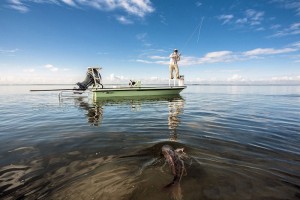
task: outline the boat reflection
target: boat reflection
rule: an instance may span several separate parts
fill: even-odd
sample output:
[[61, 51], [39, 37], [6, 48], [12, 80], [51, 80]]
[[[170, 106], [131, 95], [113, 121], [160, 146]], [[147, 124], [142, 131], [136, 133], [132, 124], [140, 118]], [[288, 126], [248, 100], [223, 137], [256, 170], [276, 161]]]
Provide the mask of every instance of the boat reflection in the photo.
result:
[[170, 136], [170, 140], [172, 141], [176, 141], [177, 139], [177, 127], [179, 126], [180, 122], [179, 114], [183, 113], [184, 105], [184, 101], [181, 97], [181, 99], [175, 99], [171, 101], [169, 101], [168, 105], [169, 111], [168, 122], [169, 130], [171, 131]]
[[130, 112], [140, 112], [144, 106], [146, 108], [151, 104], [159, 104], [163, 102], [163, 106], [167, 101], [168, 111], [168, 127], [170, 131], [170, 140], [177, 140], [177, 128], [180, 123], [180, 119], [179, 115], [183, 112], [184, 103], [184, 99], [179, 95], [174, 95], [170, 96], [162, 96], [148, 97], [142, 98], [144, 97], [126, 98], [109, 98], [99, 99], [96, 101], [91, 102], [86, 98], [74, 98], [74, 104], [78, 107], [84, 110], [89, 124], [93, 126], [101, 126], [105, 114], [104, 109], [107, 106], [116, 106], [125, 105], [130, 107]]
[[92, 104], [87, 101], [86, 98], [75, 98], [74, 101], [75, 105], [82, 109], [86, 111], [85, 116], [86, 114], [87, 119], [89, 124], [93, 126], [100, 126], [102, 122], [103, 118], [103, 106], [100, 102], [99, 104], [97, 103]]

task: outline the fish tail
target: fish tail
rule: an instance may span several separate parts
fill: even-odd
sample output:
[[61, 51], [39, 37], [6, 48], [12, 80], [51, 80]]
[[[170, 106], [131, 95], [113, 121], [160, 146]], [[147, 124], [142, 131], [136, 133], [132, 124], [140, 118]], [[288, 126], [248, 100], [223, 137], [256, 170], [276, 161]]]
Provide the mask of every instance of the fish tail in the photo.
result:
[[180, 179], [180, 177], [178, 176], [174, 176], [173, 180], [171, 181], [173, 182], [171, 182], [165, 186], [164, 187], [164, 188], [168, 188], [179, 183]]

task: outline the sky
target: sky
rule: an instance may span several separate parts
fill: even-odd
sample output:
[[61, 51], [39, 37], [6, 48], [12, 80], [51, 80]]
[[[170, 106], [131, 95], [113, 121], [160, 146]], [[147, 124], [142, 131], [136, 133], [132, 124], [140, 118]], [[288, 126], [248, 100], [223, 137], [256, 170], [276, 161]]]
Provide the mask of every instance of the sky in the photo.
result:
[[22, 84], [75, 83], [83, 80], [87, 67], [93, 66], [102, 67], [102, 72], [103, 83], [114, 83], [129, 82], [129, 79], [140, 80], [144, 83], [157, 83], [168, 81], [169, 73], [169, 56], [176, 47], [182, 55], [179, 64], [180, 75], [184, 75], [186, 83], [300, 83], [300, 0], [143, 0], [1, 0], [0, 5], [0, 84]]

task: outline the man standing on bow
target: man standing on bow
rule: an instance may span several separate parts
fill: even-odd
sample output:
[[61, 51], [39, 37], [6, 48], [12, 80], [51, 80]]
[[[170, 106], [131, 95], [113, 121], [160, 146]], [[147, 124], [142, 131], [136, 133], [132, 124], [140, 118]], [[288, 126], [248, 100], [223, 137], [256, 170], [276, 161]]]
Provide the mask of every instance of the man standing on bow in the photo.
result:
[[173, 79], [173, 71], [175, 70], [176, 75], [175, 76], [176, 79], [179, 79], [179, 74], [178, 61], [180, 61], [180, 58], [181, 54], [177, 52], [179, 51], [176, 49], [174, 49], [174, 52], [169, 56], [170, 58], [170, 63], [169, 67], [170, 71], [170, 79]]

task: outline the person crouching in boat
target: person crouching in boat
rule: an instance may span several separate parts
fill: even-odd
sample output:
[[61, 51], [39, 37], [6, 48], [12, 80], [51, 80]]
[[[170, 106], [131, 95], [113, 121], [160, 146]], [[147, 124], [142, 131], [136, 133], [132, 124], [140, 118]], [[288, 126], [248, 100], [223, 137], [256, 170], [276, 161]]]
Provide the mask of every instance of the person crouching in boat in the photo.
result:
[[131, 87], [135, 86], [136, 82], [137, 81], [130, 80], [129, 85]]
[[130, 80], [129, 85], [131, 87], [141, 87], [141, 82], [139, 79], [138, 81]]

